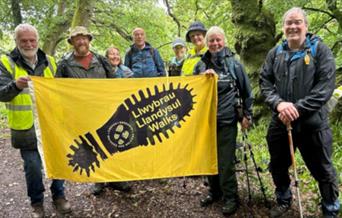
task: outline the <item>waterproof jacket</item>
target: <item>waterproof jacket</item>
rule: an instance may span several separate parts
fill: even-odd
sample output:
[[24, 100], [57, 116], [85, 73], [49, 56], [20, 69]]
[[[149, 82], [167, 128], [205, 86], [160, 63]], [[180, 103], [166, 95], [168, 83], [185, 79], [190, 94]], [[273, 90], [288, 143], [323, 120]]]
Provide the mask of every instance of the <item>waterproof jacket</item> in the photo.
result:
[[131, 45], [127, 52], [125, 56], [124, 65], [131, 69], [134, 73], [134, 77], [152, 77], [165, 76], [165, 70], [164, 63], [157, 49], [153, 48], [150, 44], [146, 42], [144, 48], [142, 49], [136, 48], [135, 44]]
[[200, 61], [203, 56], [207, 51], [208, 50], [207, 47], [203, 47], [197, 54], [195, 48], [193, 48], [189, 51], [188, 56], [184, 62], [182, 68], [182, 75], [189, 76], [194, 74], [195, 67], [198, 62]]
[[133, 73], [129, 68], [122, 64], [119, 65], [115, 67], [114, 66], [114, 70], [116, 78], [131, 78], [133, 77]]
[[[251, 88], [248, 77], [244, 70], [243, 65], [234, 58], [234, 54], [226, 47], [216, 54], [214, 59], [212, 55], [208, 50], [204, 55], [198, 63], [195, 68], [194, 75], [198, 75], [208, 69], [213, 69], [218, 76], [218, 103], [217, 118], [219, 124], [231, 124], [235, 123], [239, 120], [237, 109], [239, 99], [241, 99], [241, 104], [243, 111], [243, 116], [251, 118], [252, 114], [252, 103], [253, 99], [251, 91]], [[232, 66], [227, 66], [229, 62]], [[230, 71], [234, 71], [233, 73]]]
[[269, 105], [273, 112], [273, 117], [271, 127], [281, 126], [285, 129], [278, 117], [277, 106], [280, 102], [293, 102], [298, 111], [300, 116], [292, 125], [295, 131], [316, 131], [328, 128], [328, 111], [325, 104], [330, 98], [333, 92], [335, 85], [335, 63], [333, 55], [330, 49], [320, 41], [318, 42], [314, 58], [312, 55], [311, 46], [318, 38], [308, 33], [306, 39], [303, 49], [295, 52], [289, 50], [286, 39], [281, 45], [281, 52], [275, 46], [268, 54], [261, 70], [259, 83], [262, 94], [265, 98], [266, 103]]
[[[49, 63], [48, 59], [46, 55], [42, 50], [38, 49], [37, 54], [37, 63], [34, 70], [29, 66], [24, 59], [17, 48], [16, 48], [7, 56], [12, 59], [15, 64], [26, 71], [28, 75], [37, 76], [44, 76], [44, 70], [49, 67]], [[23, 90], [18, 89], [15, 84], [15, 80], [10, 72], [6, 68], [2, 62], [0, 62], [0, 102], [9, 102], [19, 95]], [[19, 130], [11, 129], [11, 134], [12, 146], [16, 148], [25, 149], [36, 149], [37, 145], [37, 141], [35, 131], [33, 124], [26, 129]], [[50, 68], [55, 71], [55, 67]], [[51, 72], [52, 75], [56, 72]], [[53, 61], [54, 62], [53, 58], [51, 57]]]
[[114, 74], [114, 70], [108, 61], [105, 57], [100, 55], [93, 52], [92, 51], [93, 57], [90, 64], [89, 69], [85, 69], [80, 63], [76, 61], [73, 52], [70, 52], [63, 56], [60, 62], [58, 63], [56, 77], [73, 78], [114, 78], [118, 77]]

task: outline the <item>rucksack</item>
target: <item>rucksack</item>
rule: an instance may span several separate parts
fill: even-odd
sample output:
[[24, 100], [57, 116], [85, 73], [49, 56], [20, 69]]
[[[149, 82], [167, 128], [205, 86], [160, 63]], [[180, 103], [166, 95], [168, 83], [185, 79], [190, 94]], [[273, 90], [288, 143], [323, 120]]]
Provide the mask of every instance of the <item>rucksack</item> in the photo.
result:
[[[306, 37], [305, 43], [305, 47], [304, 51], [303, 56], [310, 53], [313, 58], [314, 63], [316, 62], [315, 58], [317, 51], [318, 42], [320, 41], [319, 37], [315, 36], [314, 37], [312, 42], [309, 37]], [[285, 42], [277, 46], [275, 54], [276, 57], [284, 51], [284, 46], [287, 45], [287, 42]]]

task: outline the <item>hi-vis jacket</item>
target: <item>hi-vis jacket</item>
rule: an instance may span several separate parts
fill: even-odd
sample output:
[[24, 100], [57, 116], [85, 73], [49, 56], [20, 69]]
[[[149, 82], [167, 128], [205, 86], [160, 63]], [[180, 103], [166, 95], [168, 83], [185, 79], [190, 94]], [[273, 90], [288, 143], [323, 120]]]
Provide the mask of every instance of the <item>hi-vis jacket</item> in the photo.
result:
[[188, 52], [188, 56], [186, 60], [185, 60], [183, 64], [182, 69], [181, 75], [188, 76], [193, 75], [193, 72], [194, 74], [196, 64], [199, 62], [208, 49], [206, 48], [208, 47], [203, 47], [197, 55], [194, 47]]
[[[16, 48], [8, 55], [2, 55], [0, 61], [0, 101], [5, 102], [8, 110], [8, 118], [9, 126], [12, 131], [12, 138], [18, 134], [14, 133], [13, 135], [13, 131], [19, 131], [30, 130], [33, 126], [34, 119], [32, 109], [32, 101], [27, 89], [21, 90], [16, 87], [15, 80], [22, 76], [34, 75], [35, 76], [43, 76], [49, 78], [53, 78], [56, 71], [56, 64], [54, 58], [47, 55], [40, 50], [37, 51], [38, 59], [37, 66], [33, 69], [27, 65], [24, 59]], [[20, 147], [21, 145], [12, 145], [15, 147]], [[13, 144], [13, 138], [11, 143]]]

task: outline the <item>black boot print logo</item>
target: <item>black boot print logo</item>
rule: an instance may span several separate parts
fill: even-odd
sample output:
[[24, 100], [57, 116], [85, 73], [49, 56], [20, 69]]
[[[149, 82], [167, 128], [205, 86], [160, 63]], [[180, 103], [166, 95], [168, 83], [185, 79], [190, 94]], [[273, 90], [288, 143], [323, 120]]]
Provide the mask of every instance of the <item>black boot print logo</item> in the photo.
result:
[[[180, 122], [185, 122], [185, 117], [190, 116], [190, 112], [193, 108], [195, 96], [191, 94], [192, 89], [188, 89], [188, 85], [182, 88], [180, 83], [175, 89], [171, 82], [167, 90], [164, 84], [161, 92], [156, 85], [154, 88], [154, 96], [149, 88], [146, 89], [147, 97], [142, 90], [138, 91], [140, 100], [134, 95], [124, 100], [124, 103], [120, 104], [116, 111], [112, 116], [103, 126], [96, 130], [97, 134], [108, 153], [112, 155], [117, 152], [123, 152], [129, 149], [140, 146], [155, 145], [156, 139], [162, 143], [161, 133], [168, 139], [171, 133], [175, 133], [175, 127], [181, 128]], [[84, 170], [89, 178], [91, 171], [95, 172], [95, 167], [100, 167], [98, 156], [105, 161], [108, 157], [90, 132], [83, 136], [79, 136], [80, 141], [75, 139], [77, 146], [69, 145], [74, 154], [66, 154], [69, 159], [69, 164], [75, 172], [79, 171], [82, 176]]]

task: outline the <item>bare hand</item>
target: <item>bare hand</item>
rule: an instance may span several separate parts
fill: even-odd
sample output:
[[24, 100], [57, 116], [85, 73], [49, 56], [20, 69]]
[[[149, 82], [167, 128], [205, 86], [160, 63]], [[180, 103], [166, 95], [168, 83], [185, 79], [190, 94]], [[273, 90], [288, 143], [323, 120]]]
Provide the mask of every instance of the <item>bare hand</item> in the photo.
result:
[[250, 120], [248, 119], [246, 118], [248, 117], [243, 117], [242, 121], [241, 122], [241, 130], [244, 131], [248, 129], [249, 129], [249, 128], [251, 124]]
[[208, 76], [212, 76], [216, 75], [215, 71], [212, 69], [207, 69], [207, 70], [199, 74], [204, 74]]
[[27, 76], [21, 76], [23, 77], [19, 77], [15, 82], [17, 88], [22, 90], [23, 89], [28, 87], [28, 81], [31, 79]]
[[277, 112], [278, 110], [279, 114], [278, 116], [281, 121], [285, 124], [286, 124], [295, 120], [299, 118], [299, 113], [297, 109], [294, 105], [293, 103], [289, 102], [280, 102], [277, 107]]

